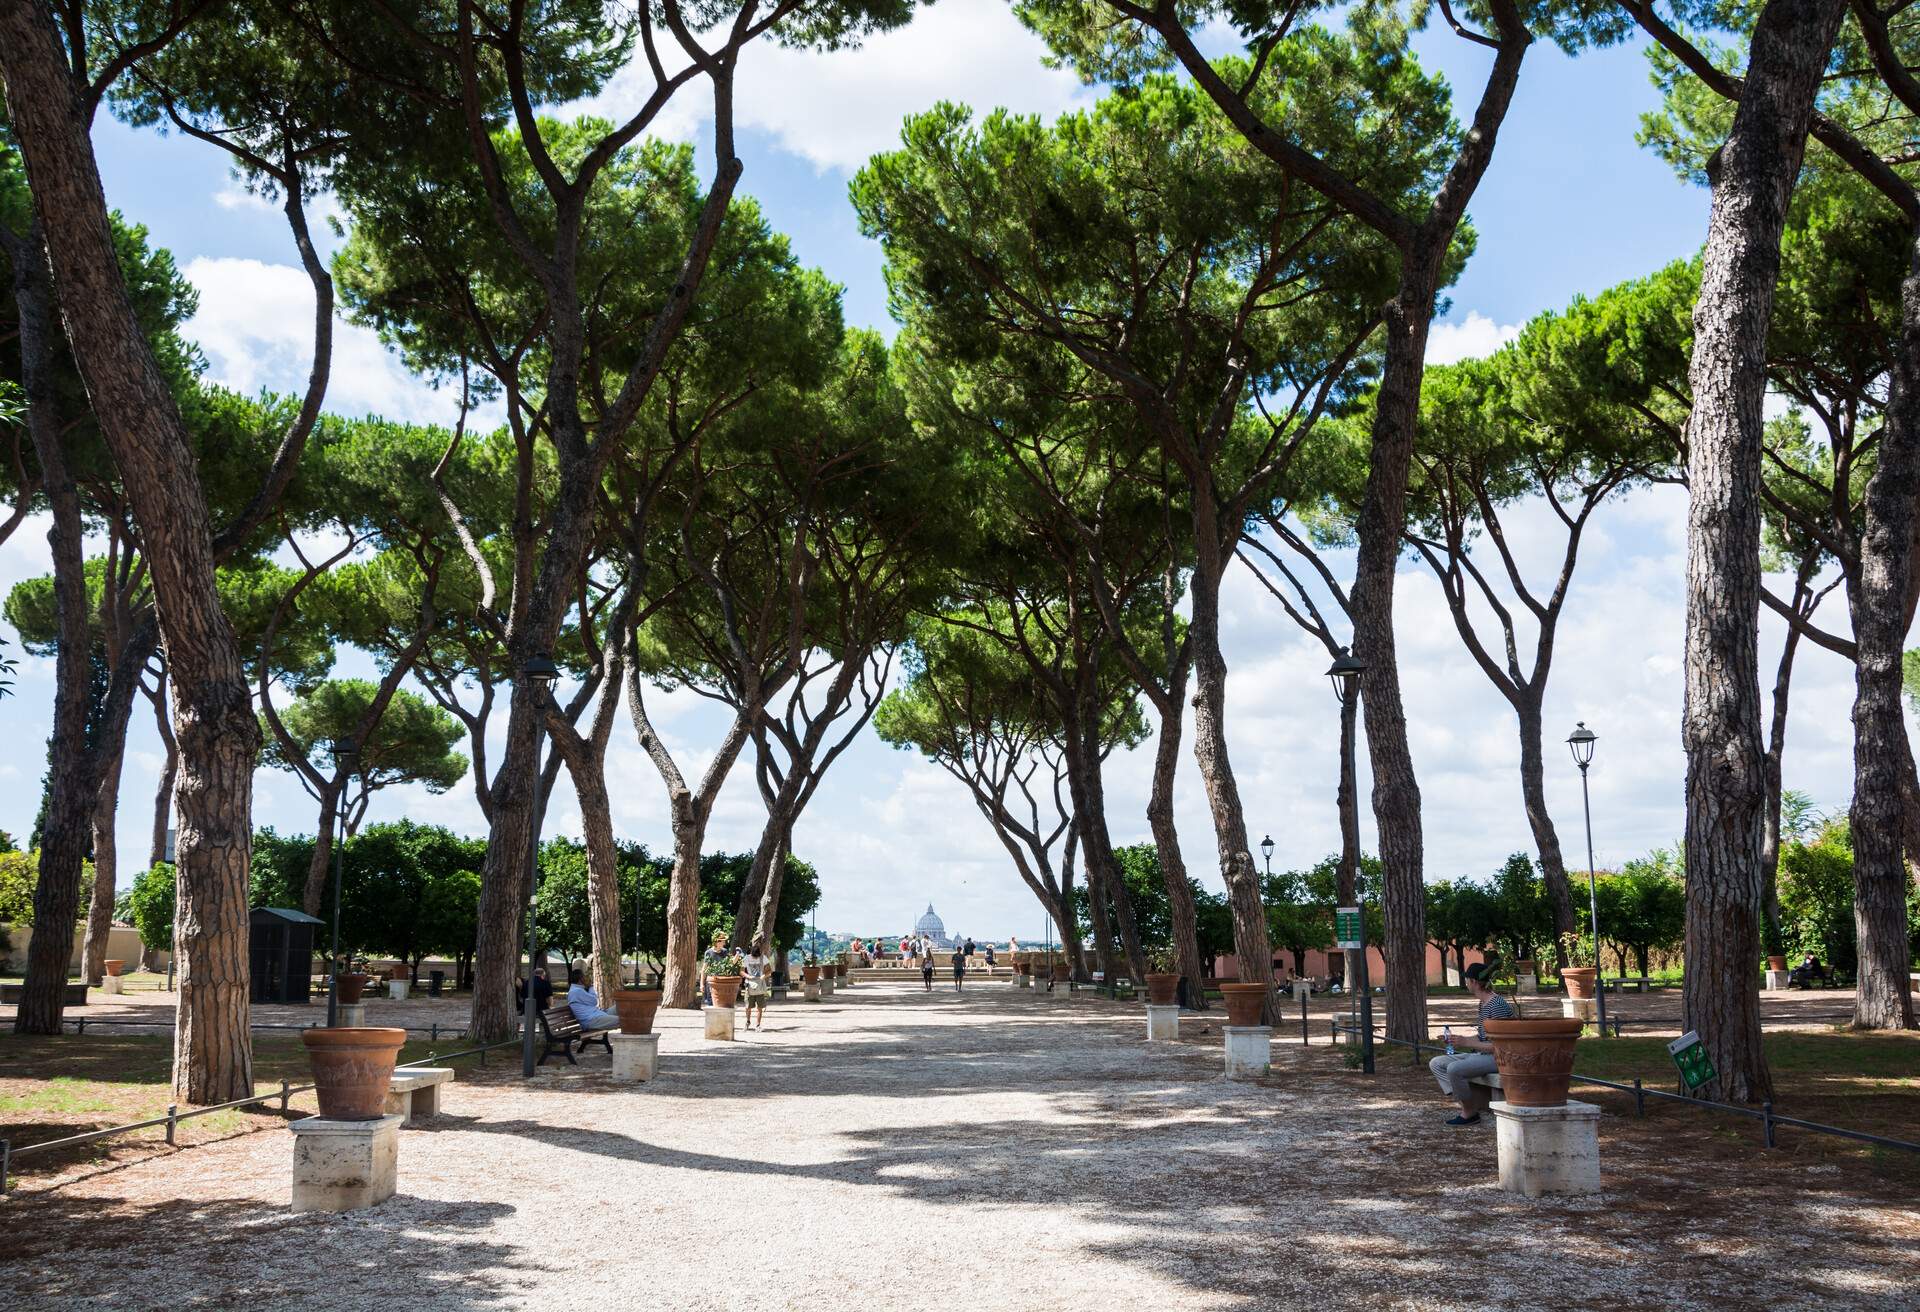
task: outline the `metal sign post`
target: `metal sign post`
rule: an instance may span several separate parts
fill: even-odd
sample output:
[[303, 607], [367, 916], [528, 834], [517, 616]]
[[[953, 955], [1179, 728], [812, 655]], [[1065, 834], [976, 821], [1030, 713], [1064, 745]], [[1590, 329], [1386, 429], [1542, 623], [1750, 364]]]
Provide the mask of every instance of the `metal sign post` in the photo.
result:
[[1372, 996], [1366, 946], [1363, 907], [1356, 906], [1335, 908], [1336, 945], [1343, 950], [1357, 950], [1356, 967], [1360, 1011], [1359, 1024], [1361, 1034], [1363, 1071], [1370, 1074], [1375, 1072]]

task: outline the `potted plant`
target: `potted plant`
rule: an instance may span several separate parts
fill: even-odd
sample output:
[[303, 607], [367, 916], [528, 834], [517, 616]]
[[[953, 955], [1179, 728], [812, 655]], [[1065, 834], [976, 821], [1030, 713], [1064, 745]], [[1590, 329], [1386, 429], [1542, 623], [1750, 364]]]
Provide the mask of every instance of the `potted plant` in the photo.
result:
[[385, 1102], [398, 1054], [407, 1036], [403, 1028], [314, 1027], [302, 1031], [302, 1039], [308, 1053], [322, 1118], [355, 1121], [376, 1120], [384, 1114]]
[[[1568, 997], [1579, 999], [1592, 998], [1596, 994], [1598, 966], [1573, 966], [1563, 965], [1560, 974]], [[1590, 936], [1570, 932], [1560, 937], [1562, 962], [1594, 958]]]
[[108, 959], [103, 962], [103, 967], [106, 975], [112, 977], [122, 976], [126, 964], [123, 959]]
[[412, 975], [407, 965], [402, 962], [394, 962], [388, 970], [388, 978], [392, 981], [410, 981]]
[[344, 1004], [356, 1004], [360, 1002], [366, 985], [370, 982], [371, 976], [365, 973], [347, 971], [340, 974], [337, 979], [338, 1001]]
[[[1773, 971], [1783, 971], [1787, 969], [1787, 957], [1781, 953], [1771, 953], [1766, 956], [1767, 968]], [[114, 963], [108, 962], [109, 967]]]
[[1257, 1026], [1261, 1024], [1261, 1012], [1269, 991], [1269, 986], [1261, 983], [1224, 983], [1220, 986], [1227, 1008], [1227, 1025], [1239, 1027]]
[[1051, 965], [1051, 977], [1057, 983], [1065, 983], [1071, 981], [1072, 971], [1070, 963], [1064, 959], [1055, 961]]
[[812, 984], [820, 982], [822, 968], [815, 956], [810, 953], [805, 957], [802, 969], [804, 983]]
[[623, 1034], [640, 1035], [653, 1033], [652, 1026], [663, 996], [663, 989], [617, 989], [612, 992], [615, 1008], [620, 1018], [620, 1030]]
[[850, 965], [847, 953], [840, 953], [834, 963], [835, 974], [837, 979], [843, 979], [847, 977]]
[[1027, 954], [1018, 954], [1015, 959], [1013, 964], [1016, 972], [1020, 975], [1031, 976], [1032, 972], [1032, 960]]
[[1178, 972], [1176, 955], [1170, 947], [1160, 947], [1147, 952], [1148, 968], [1145, 980], [1149, 1005], [1160, 1006], [1174, 1005], [1180, 978]]
[[1575, 1048], [1584, 1023], [1577, 1018], [1556, 1017], [1532, 1019], [1487, 1019], [1483, 1025], [1493, 1048], [1506, 1102], [1516, 1106], [1533, 1107], [1561, 1106], [1566, 1103], [1573, 1069]]
[[730, 1008], [736, 1006], [743, 981], [743, 960], [739, 952], [731, 950], [724, 955], [708, 963], [708, 983], [715, 1006]]
[[1518, 959], [1513, 962], [1513, 970], [1517, 976], [1531, 975], [1537, 977], [1538, 973], [1537, 962], [1532, 959]]

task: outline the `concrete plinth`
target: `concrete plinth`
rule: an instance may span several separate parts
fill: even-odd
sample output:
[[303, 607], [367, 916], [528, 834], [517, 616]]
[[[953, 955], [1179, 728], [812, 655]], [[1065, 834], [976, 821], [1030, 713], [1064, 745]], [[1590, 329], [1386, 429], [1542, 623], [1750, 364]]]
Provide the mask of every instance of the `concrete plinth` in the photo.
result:
[[711, 1040], [733, 1040], [735, 1036], [735, 1009], [731, 1007], [706, 1006], [703, 1010], [705, 1019], [704, 1038]]
[[396, 1190], [400, 1115], [388, 1115], [372, 1121], [344, 1121], [313, 1117], [291, 1122], [288, 1127], [294, 1136], [291, 1203], [293, 1212], [342, 1212], [373, 1206], [393, 1196]]
[[1264, 1077], [1270, 1072], [1272, 1027], [1266, 1026], [1238, 1027], [1225, 1025], [1225, 1074], [1228, 1079], [1251, 1079]]
[[1768, 969], [1765, 973], [1765, 988], [1770, 991], [1785, 991], [1789, 986], [1789, 971]]
[[1601, 1111], [1596, 1105], [1570, 1100], [1561, 1107], [1520, 1107], [1498, 1100], [1490, 1105], [1496, 1119], [1500, 1188], [1534, 1199], [1545, 1194], [1590, 1194], [1601, 1190], [1597, 1130]]
[[1032, 985], [1032, 978], [1030, 974], [1016, 973], [1013, 977], [1013, 982], [1016, 988], [1031, 989]]
[[110, 995], [122, 995], [124, 984], [123, 976], [106, 975], [102, 977], [101, 986], [104, 993]]
[[1593, 998], [1574, 998], [1568, 997], [1562, 999], [1563, 1018], [1575, 1018], [1589, 1022], [1595, 1021], [1597, 1014], [1597, 1000]]
[[338, 1027], [349, 1028], [366, 1027], [365, 1003], [340, 1003], [337, 1008]]
[[1147, 1035], [1148, 1040], [1173, 1040], [1179, 1037], [1179, 1016], [1180, 1008], [1176, 1005], [1150, 1005], [1146, 1005]]
[[1307, 1001], [1311, 996], [1311, 981], [1304, 979], [1296, 979], [1291, 983], [1290, 990], [1293, 998], [1296, 1002]]
[[390, 1000], [402, 1001], [407, 998], [411, 981], [403, 980], [389, 980], [388, 985], [388, 992]]
[[[616, 1033], [610, 1036], [613, 1047], [612, 1062], [612, 1077], [615, 1081], [632, 1082], [644, 1082], [652, 1080], [657, 1075], [659, 1034], [631, 1035]], [[727, 1037], [731, 1037], [731, 1024], [729, 1027]]]
[[821, 982], [817, 980], [809, 982], [803, 982], [802, 989], [803, 1000], [810, 1002], [819, 1002], [822, 998], [823, 994]]
[[836, 991], [836, 980], [824, 976], [820, 982], [821, 993], [823, 997], [833, 997]]
[[1539, 992], [1538, 979], [1536, 974], [1521, 974], [1516, 976], [1516, 990], [1518, 994], [1528, 996], [1536, 996]]

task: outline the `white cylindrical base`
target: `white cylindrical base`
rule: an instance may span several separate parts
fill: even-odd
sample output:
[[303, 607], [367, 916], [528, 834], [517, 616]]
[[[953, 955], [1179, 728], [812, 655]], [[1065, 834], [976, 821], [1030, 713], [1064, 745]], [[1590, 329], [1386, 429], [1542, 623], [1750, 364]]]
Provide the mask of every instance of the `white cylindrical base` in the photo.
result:
[[102, 977], [101, 986], [104, 993], [110, 995], [122, 995], [124, 985], [123, 976], [106, 975]]
[[712, 1040], [733, 1040], [735, 1036], [735, 1009], [731, 1007], [708, 1006], [703, 1008], [705, 1021], [704, 1030], [704, 1038]]
[[365, 1003], [340, 1003], [337, 1008], [337, 1021], [340, 1028], [358, 1028], [366, 1026]]
[[836, 991], [836, 981], [832, 978], [824, 976], [820, 982], [821, 993], [823, 997], [832, 997]]
[[1516, 1107], [1504, 1101], [1494, 1101], [1490, 1108], [1497, 1120], [1499, 1187], [1534, 1199], [1544, 1194], [1588, 1194], [1600, 1191], [1597, 1132], [1601, 1109], [1594, 1105], [1571, 1100], [1561, 1107]]
[[1247, 1027], [1225, 1026], [1225, 1073], [1228, 1079], [1253, 1079], [1265, 1077], [1270, 1071], [1272, 1027], [1266, 1026], [1253, 1026]]
[[1770, 991], [1785, 991], [1789, 986], [1789, 971], [1768, 969], [1765, 975], [1765, 988]]
[[1173, 1040], [1178, 1038], [1180, 1008], [1176, 1005], [1146, 1005], [1147, 1035], [1148, 1040]]
[[819, 980], [808, 982], [803, 982], [803, 1000], [811, 1002], [819, 1002], [823, 995], [822, 985]]
[[405, 1000], [408, 995], [410, 981], [404, 980], [391, 980], [387, 983], [390, 1000]]
[[373, 1206], [393, 1196], [396, 1190], [398, 1133], [403, 1117], [391, 1114], [371, 1121], [343, 1121], [314, 1117], [291, 1122], [288, 1127], [294, 1136], [291, 1203], [293, 1212], [327, 1211], [340, 1212]]
[[1563, 1018], [1576, 1018], [1585, 1021], [1595, 1021], [1597, 1013], [1595, 998], [1576, 998], [1568, 997], [1562, 999]]
[[1516, 990], [1519, 995], [1533, 996], [1538, 995], [1539, 991], [1537, 974], [1521, 974], [1516, 976]]
[[628, 1035], [616, 1032], [610, 1036], [612, 1047], [612, 1077], [615, 1081], [630, 1082], [644, 1082], [652, 1080], [657, 1075], [659, 1034]]
[[1032, 978], [1030, 974], [1017, 972], [1013, 977], [1013, 982], [1016, 988], [1030, 989], [1032, 986]]

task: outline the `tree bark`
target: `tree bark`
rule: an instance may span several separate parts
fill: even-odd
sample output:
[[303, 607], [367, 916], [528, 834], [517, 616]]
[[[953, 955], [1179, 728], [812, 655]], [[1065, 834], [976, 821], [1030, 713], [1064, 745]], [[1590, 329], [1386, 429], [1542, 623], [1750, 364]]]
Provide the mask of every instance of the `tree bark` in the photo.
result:
[[165, 681], [163, 675], [152, 695], [157, 728], [163, 743], [163, 763], [156, 789], [148, 868], [166, 861], [168, 832], [172, 827], [173, 804], [178, 762], [177, 744], [169, 721]]
[[[1771, 699], [1771, 715], [1765, 761], [1766, 814], [1762, 853], [1763, 919], [1763, 948], [1767, 953], [1783, 952], [1778, 891], [1778, 864], [1780, 848], [1783, 786], [1782, 764], [1787, 727], [1792, 670], [1802, 630], [1791, 622], [1786, 628]], [[1818, 559], [1810, 556], [1796, 575], [1795, 608], [1798, 612], [1809, 592], [1808, 584]]]
[[1169, 682], [1169, 709], [1162, 709], [1147, 814], [1169, 900], [1172, 943], [1178, 973], [1186, 983], [1186, 996], [1193, 1009], [1205, 1009], [1204, 975], [1197, 937], [1197, 910], [1178, 835], [1173, 808], [1173, 795], [1182, 736], [1181, 710], [1184, 704], [1187, 673], [1184, 665]]
[[1694, 403], [1688, 426], [1689, 539], [1683, 740], [1687, 756], [1687, 901], [1683, 1024], [1701, 1035], [1728, 1100], [1755, 1103], [1771, 1096], [1758, 1007], [1765, 785], [1756, 637], [1761, 581], [1759, 555], [1765, 350], [1787, 204], [1801, 164], [1813, 104], [1844, 7], [1842, 0], [1768, 0], [1755, 27], [1746, 79], [1729, 137], [1710, 167], [1713, 196], [1689, 374]]
[[[117, 878], [117, 845], [115, 831], [118, 792], [122, 770], [123, 748], [112, 749], [99, 774], [91, 819], [94, 871], [83, 950], [82, 975], [90, 984], [98, 985], [105, 974], [105, 962], [112, 924]], [[125, 727], [124, 721], [120, 727], [123, 740]]]
[[1562, 936], [1576, 932], [1576, 916], [1572, 891], [1558, 836], [1546, 804], [1544, 785], [1543, 722], [1539, 681], [1523, 691], [1517, 708], [1521, 751], [1520, 768], [1524, 806], [1539, 857], [1543, 879], [1551, 900], [1554, 924], [1556, 955], [1562, 966], [1575, 965], [1561, 945]]
[[1920, 230], [1915, 230], [1911, 263], [1903, 286], [1901, 331], [1875, 467], [1868, 485], [1857, 583], [1850, 583], [1857, 650], [1854, 725], [1855, 788], [1852, 811], [1858, 978], [1853, 1023], [1855, 1029], [1912, 1029], [1915, 1021], [1910, 982], [1911, 959], [1906, 912], [1908, 876], [1904, 858], [1905, 763], [1910, 754], [1902, 708], [1902, 652], [1907, 624], [1906, 602], [1913, 569], [1914, 495], [1920, 484]]
[[307, 915], [320, 917], [322, 904], [331, 872], [331, 857], [338, 820], [339, 797], [346, 780], [338, 779], [323, 791], [317, 825], [315, 844], [302, 893], [302, 908]]

